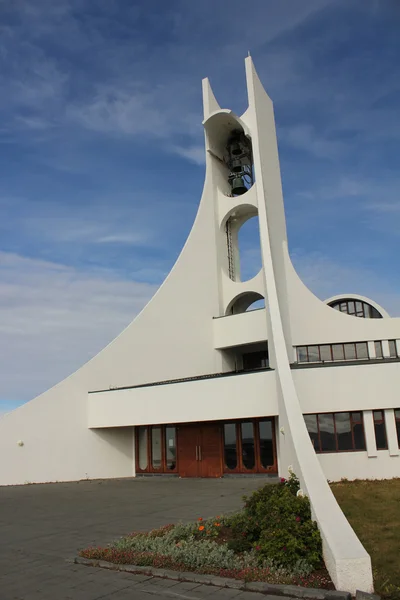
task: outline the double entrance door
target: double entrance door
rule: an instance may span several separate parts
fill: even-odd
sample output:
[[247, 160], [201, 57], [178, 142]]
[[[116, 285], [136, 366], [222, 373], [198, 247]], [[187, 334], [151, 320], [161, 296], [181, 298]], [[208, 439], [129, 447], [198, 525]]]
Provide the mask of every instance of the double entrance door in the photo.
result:
[[223, 457], [222, 448], [221, 425], [218, 423], [202, 423], [198, 424], [188, 424], [182, 425], [177, 427], [178, 439], [178, 452], [179, 474], [182, 477], [200, 477], [215, 478], [222, 477], [223, 473]]

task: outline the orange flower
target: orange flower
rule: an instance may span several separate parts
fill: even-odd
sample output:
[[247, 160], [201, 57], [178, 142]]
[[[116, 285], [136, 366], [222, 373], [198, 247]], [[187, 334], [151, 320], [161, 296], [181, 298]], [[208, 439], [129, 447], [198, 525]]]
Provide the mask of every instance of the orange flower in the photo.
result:
[[217, 527], [221, 526], [220, 523], [216, 522], [213, 524]]
[[205, 527], [203, 526], [201, 526], [197, 529], [199, 529], [199, 531], [203, 531]]
[[198, 517], [198, 521], [201, 521], [199, 522], [203, 521], [203, 518], [200, 517], [199, 519]]

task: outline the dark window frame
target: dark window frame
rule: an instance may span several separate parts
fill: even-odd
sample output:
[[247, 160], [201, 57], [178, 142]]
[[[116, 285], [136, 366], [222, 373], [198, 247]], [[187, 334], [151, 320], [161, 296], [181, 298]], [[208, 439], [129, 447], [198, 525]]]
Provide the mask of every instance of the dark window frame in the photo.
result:
[[[145, 469], [141, 469], [139, 465], [140, 454], [139, 451], [139, 437], [137, 434], [139, 427], [135, 427], [135, 463], [136, 473], [178, 473], [178, 461], [176, 460], [174, 469], [167, 469], [166, 450], [166, 427], [175, 427], [176, 453], [178, 445], [177, 436], [178, 436], [176, 424], [170, 423], [172, 424], [152, 425], [139, 426], [146, 428], [147, 450], [147, 466]], [[161, 427], [161, 463], [160, 468], [153, 468], [152, 443], [152, 431], [154, 427]]]
[[398, 446], [400, 449], [400, 408], [398, 409], [394, 409], [394, 413], [395, 423], [397, 434]]
[[[389, 348], [389, 358], [399, 358], [399, 353], [397, 347], [396, 339], [390, 339], [392, 340], [388, 340]], [[394, 352], [393, 355], [390, 346], [392, 342], [392, 346], [394, 348]]]
[[[377, 450], [387, 450], [388, 448], [388, 439], [385, 418], [385, 410], [383, 409], [372, 410], [373, 416], [374, 429], [376, 445]], [[376, 426], [379, 425], [383, 425], [383, 429], [385, 438], [385, 445], [378, 447], [377, 437], [377, 433]], [[382, 413], [382, 418], [378, 419], [376, 417], [377, 413]]]
[[[233, 424], [236, 426], [236, 453], [237, 461], [235, 469], [229, 469], [225, 463], [225, 444], [224, 427], [221, 428], [222, 432], [223, 462], [223, 469], [224, 473], [272, 473], [277, 472], [277, 453], [276, 442], [275, 417], [261, 417], [263, 418], [232, 420], [224, 421], [222, 425]], [[272, 436], [274, 460], [274, 464], [266, 468], [262, 464], [261, 459], [260, 436], [259, 424], [263, 421], [270, 421], [272, 425]], [[255, 464], [252, 469], [248, 469], [243, 465], [242, 446], [242, 423], [247, 423], [249, 422], [253, 424], [253, 432], [255, 449]]]
[[[369, 346], [367, 341], [360, 341], [356, 342], [335, 343], [327, 344], [313, 344], [297, 346], [296, 348], [297, 358], [297, 362], [300, 364], [312, 363], [339, 362], [347, 362], [363, 360], [370, 360]], [[342, 354], [344, 358], [334, 359], [333, 346], [337, 347], [341, 347]], [[321, 360], [321, 348], [329, 348], [330, 359]], [[318, 360], [314, 359], [310, 360], [310, 348], [318, 348]], [[352, 349], [355, 358], [346, 358], [346, 347], [348, 352]], [[305, 352], [307, 359], [305, 360], [299, 360], [301, 351]], [[367, 356], [360, 356], [365, 351]], [[360, 348], [361, 344], [364, 347]]]
[[[338, 411], [340, 412], [316, 413], [307, 413], [307, 415], [311, 415], [316, 417], [317, 430], [318, 448], [313, 444], [314, 449], [317, 454], [330, 454], [335, 453], [358, 452], [366, 452], [366, 443], [364, 422], [363, 413], [360, 411]], [[321, 435], [319, 419], [320, 415], [326, 415], [331, 413], [333, 416], [335, 450], [322, 450]], [[352, 445], [352, 449], [339, 449], [336, 421], [336, 414], [349, 414]], [[362, 429], [364, 441], [364, 449], [356, 448], [355, 440], [354, 427], [357, 425], [362, 425]], [[360, 414], [361, 419], [355, 419], [354, 415], [356, 415]], [[309, 433], [311, 441], [311, 435]]]

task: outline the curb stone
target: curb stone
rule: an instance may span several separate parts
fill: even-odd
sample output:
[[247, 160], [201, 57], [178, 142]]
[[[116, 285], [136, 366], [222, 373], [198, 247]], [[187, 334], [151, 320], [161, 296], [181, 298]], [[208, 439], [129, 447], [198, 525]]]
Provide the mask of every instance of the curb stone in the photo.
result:
[[[76, 564], [80, 564], [86, 566], [94, 566], [114, 570], [146, 575], [179, 581], [187, 581], [207, 585], [211, 585], [223, 588], [240, 589], [240, 590], [257, 592], [278, 598], [287, 597], [305, 600], [351, 600], [351, 594], [347, 592], [310, 588], [280, 584], [271, 584], [263, 582], [247, 582], [235, 579], [225, 578], [212, 575], [199, 574], [192, 572], [181, 572], [165, 569], [154, 568], [150, 566], [140, 566], [110, 563], [106, 561], [94, 559], [88, 559], [81, 557], [75, 557], [73, 561]], [[379, 596], [373, 596], [368, 600], [378, 600]], [[368, 599], [359, 597], [359, 600], [366, 600]]]

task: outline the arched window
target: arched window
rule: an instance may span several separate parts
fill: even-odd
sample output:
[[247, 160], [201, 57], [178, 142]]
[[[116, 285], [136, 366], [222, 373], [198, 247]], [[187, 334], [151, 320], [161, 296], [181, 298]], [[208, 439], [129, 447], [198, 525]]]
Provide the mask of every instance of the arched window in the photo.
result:
[[328, 303], [329, 306], [339, 311], [349, 315], [364, 318], [382, 318], [382, 314], [373, 306], [365, 301], [359, 300], [355, 298], [341, 298]]
[[238, 314], [266, 307], [265, 306], [265, 301], [264, 297], [260, 294], [256, 292], [246, 292], [241, 294], [232, 300], [227, 309], [226, 313], [227, 315]]

